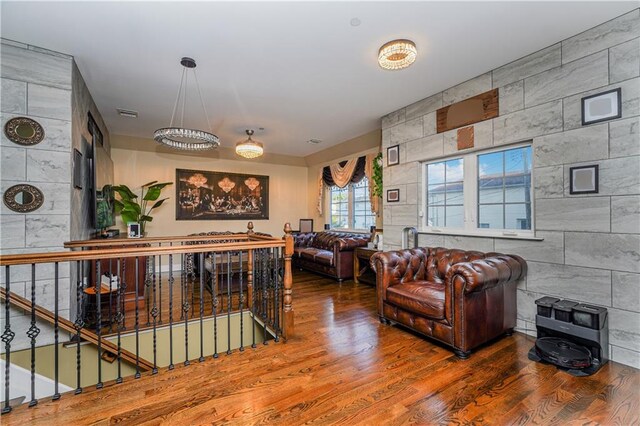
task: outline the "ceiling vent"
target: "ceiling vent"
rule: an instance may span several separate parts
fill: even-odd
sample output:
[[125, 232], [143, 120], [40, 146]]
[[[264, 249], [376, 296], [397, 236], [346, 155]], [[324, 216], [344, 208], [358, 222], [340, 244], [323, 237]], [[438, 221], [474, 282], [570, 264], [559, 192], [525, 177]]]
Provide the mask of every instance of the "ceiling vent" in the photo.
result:
[[307, 141], [307, 143], [316, 145], [321, 143], [323, 141], [319, 139], [311, 139]]
[[118, 108], [117, 111], [120, 116], [131, 118], [136, 118], [138, 117], [138, 113], [137, 111], [122, 109]]

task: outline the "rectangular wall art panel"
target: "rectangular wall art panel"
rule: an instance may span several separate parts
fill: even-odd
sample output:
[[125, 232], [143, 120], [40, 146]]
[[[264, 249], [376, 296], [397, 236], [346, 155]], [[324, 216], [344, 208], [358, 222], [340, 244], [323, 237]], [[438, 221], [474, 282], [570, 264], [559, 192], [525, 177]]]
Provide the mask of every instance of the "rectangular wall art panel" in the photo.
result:
[[176, 169], [176, 220], [253, 220], [269, 218], [269, 176], [206, 171]]
[[460, 127], [497, 117], [499, 114], [499, 104], [498, 89], [494, 89], [464, 100], [444, 107], [437, 110], [437, 134]]

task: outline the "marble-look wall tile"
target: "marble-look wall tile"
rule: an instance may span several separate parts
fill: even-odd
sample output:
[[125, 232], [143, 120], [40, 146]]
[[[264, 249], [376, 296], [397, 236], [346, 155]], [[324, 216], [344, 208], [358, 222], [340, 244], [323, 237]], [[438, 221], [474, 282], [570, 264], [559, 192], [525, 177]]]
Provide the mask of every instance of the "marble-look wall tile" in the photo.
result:
[[[29, 148], [30, 149], [57, 151], [63, 151], [69, 153], [71, 149], [71, 122], [64, 120], [50, 119], [38, 117], [29, 117], [38, 122], [43, 128], [45, 133], [43, 141], [36, 145]], [[0, 132], [0, 145], [5, 146], [16, 147], [20, 146], [9, 140], [3, 132]], [[19, 115], [2, 113], [0, 116], [3, 128], [8, 120]]]
[[610, 122], [609, 125], [609, 152], [610, 158], [632, 156], [640, 155], [640, 117], [632, 117], [632, 118]]
[[2, 78], [1, 81], [1, 92], [2, 96], [1, 103], [1, 111], [4, 112], [19, 114], [26, 114], [27, 85], [25, 82]]
[[586, 268], [557, 264], [543, 263], [528, 261], [527, 290], [546, 295], [607, 306], [611, 306], [611, 271], [603, 269]]
[[640, 76], [640, 38], [635, 39], [614, 47], [609, 50], [609, 74], [611, 84], [621, 81]]
[[24, 247], [25, 245], [25, 216], [18, 214], [4, 214], [0, 216], [0, 240], [3, 253], [6, 253], [5, 249]]
[[459, 152], [467, 152], [473, 150], [488, 148], [493, 145], [493, 122], [492, 119], [473, 124], [474, 132], [474, 148], [459, 151], [457, 147], [457, 135], [458, 129], [451, 130], [443, 133], [444, 135], [444, 154], [447, 155]]
[[387, 129], [388, 131], [389, 145], [393, 145], [403, 143], [412, 140], [420, 138], [423, 136], [423, 121], [422, 117], [420, 117], [394, 126]]
[[534, 153], [534, 163], [536, 167], [540, 167], [604, 159], [608, 158], [608, 147], [607, 140], [609, 135], [608, 128], [608, 123], [596, 125], [569, 131], [562, 132], [535, 138], [533, 143]]
[[0, 161], [1, 168], [0, 173], [3, 183], [8, 180], [23, 181], [26, 179], [26, 149], [17, 147], [17, 144], [16, 147], [3, 147], [0, 153], [1, 160]]
[[[46, 309], [53, 311], [55, 306], [55, 287], [54, 280], [38, 280], [36, 283], [36, 303]], [[71, 288], [69, 280], [60, 279], [58, 287], [59, 296], [58, 299], [59, 310], [69, 310], [70, 306], [70, 298], [64, 295], [71, 295]], [[30, 286], [27, 284], [28, 291], [30, 291]]]
[[590, 267], [597, 266], [618, 271], [633, 272], [640, 272], [640, 235], [628, 234], [610, 234], [579, 232], [581, 233], [565, 232], [565, 264]]
[[562, 63], [565, 64], [593, 53], [598, 52], [640, 36], [640, 21], [639, 8], [628, 13], [598, 26], [583, 32], [562, 42]]
[[557, 67], [561, 65], [561, 44], [559, 43], [526, 56], [501, 67], [493, 71], [493, 87], [500, 87], [548, 70]]
[[418, 235], [418, 247], [444, 247], [445, 245], [444, 235], [426, 234], [422, 233]]
[[70, 219], [69, 215], [30, 215], [26, 217], [26, 246], [34, 248], [39, 247], [46, 247], [59, 246], [70, 234]]
[[3, 44], [2, 48], [1, 57], [2, 66], [0, 68], [1, 77], [32, 83], [42, 84], [71, 90], [71, 59], [59, 57]]
[[494, 145], [500, 145], [509, 143], [522, 141], [543, 135], [562, 131], [562, 119], [563, 115], [562, 106], [562, 101], [559, 100], [502, 116], [493, 119], [494, 131]]
[[610, 354], [611, 359], [623, 364], [628, 365], [637, 369], [640, 369], [640, 352], [635, 351], [628, 349], [612, 345], [610, 345], [611, 349]]
[[410, 225], [395, 226], [389, 223], [390, 222], [385, 221], [384, 227], [383, 238], [383, 242], [384, 250], [392, 250], [397, 248], [389, 248], [394, 247], [400, 248], [402, 240], [402, 231], [405, 227]]
[[595, 197], [593, 198], [584, 198], [542, 199], [536, 200], [535, 213], [535, 225], [537, 230], [578, 231], [610, 232], [610, 201], [609, 197]]
[[608, 308], [609, 328], [609, 342], [613, 345], [636, 351], [640, 351], [640, 313], [627, 311], [613, 308]]
[[71, 176], [70, 153], [35, 150], [28, 150], [26, 162], [27, 166], [27, 178], [29, 182], [47, 182], [66, 183], [70, 182]]
[[640, 274], [612, 271], [612, 278], [613, 306], [618, 308], [637, 312], [640, 311]]
[[381, 125], [383, 129], [396, 125], [405, 121], [405, 108], [401, 109], [393, 112], [382, 117], [382, 121]]
[[404, 146], [406, 150], [406, 157], [415, 161], [422, 161], [440, 157], [443, 155], [444, 138], [443, 133], [434, 135], [408, 142]]
[[632, 157], [620, 158], [587, 163], [580, 163], [569, 165], [565, 165], [565, 196], [570, 198], [569, 177], [570, 167], [584, 165], [595, 164], [599, 164], [599, 190], [598, 194], [594, 194], [572, 195], [575, 196], [592, 196], [615, 195], [623, 195], [638, 194], [640, 191], [640, 157], [636, 156]]
[[[10, 268], [10, 277], [11, 291], [16, 291], [20, 289], [15, 283], [24, 282], [29, 282], [30, 286], [31, 276], [31, 265], [17, 265]], [[55, 279], [54, 263], [43, 263], [36, 266], [36, 280], [47, 280], [51, 281]], [[58, 269], [58, 276], [60, 280], [66, 279], [68, 287], [68, 279], [70, 276], [70, 269], [69, 262], [60, 262]], [[13, 254], [28, 253], [33, 252], [33, 249], [25, 249]], [[5, 275], [3, 272], [0, 277], [0, 284], [5, 285]], [[64, 248], [59, 247], [54, 250], [57, 251], [64, 251]], [[52, 251], [50, 250], [37, 250], [40, 251]]]
[[543, 238], [544, 241], [508, 239], [495, 239], [495, 251], [500, 253], [520, 255], [530, 261], [534, 261], [560, 264], [564, 263], [564, 232], [542, 231], [536, 232], [536, 237]]
[[434, 112], [438, 109], [442, 107], [442, 100], [443, 94], [439, 93], [434, 95], [427, 98], [421, 100], [406, 107], [406, 118], [407, 120]]
[[621, 88], [622, 94], [622, 119], [640, 115], [640, 78], [636, 78], [574, 95], [563, 99], [564, 131], [582, 127], [581, 114], [581, 100], [583, 97], [619, 88]]
[[530, 77], [525, 80], [525, 107], [537, 105], [595, 88], [604, 86], [608, 84], [608, 51], [603, 51]]
[[451, 249], [474, 250], [484, 252], [494, 252], [494, 238], [478, 237], [472, 237], [452, 235], [445, 235], [444, 240], [444, 247]]
[[423, 136], [429, 136], [437, 134], [437, 115], [435, 111], [423, 116]]
[[524, 81], [521, 80], [499, 88], [499, 106], [500, 114], [503, 115], [524, 109]]
[[620, 196], [612, 197], [611, 202], [611, 231], [615, 233], [633, 233], [640, 234], [640, 195], [631, 195], [629, 196]]
[[418, 163], [415, 161], [390, 167], [390, 178], [385, 185], [385, 189], [393, 189], [394, 185], [404, 184], [411, 183], [418, 183]]
[[564, 195], [564, 167], [561, 165], [537, 168], [534, 171], [534, 199], [551, 198], [562, 198]]
[[24, 49], [28, 49], [28, 45], [27, 44], [4, 38], [0, 38], [0, 44], [4, 46], [11, 46], [20, 48]]
[[402, 205], [389, 205], [391, 210], [391, 224], [397, 226], [411, 226], [416, 227], [418, 226], [417, 205], [415, 204], [406, 204]]
[[59, 119], [71, 121], [71, 91], [52, 87], [35, 84], [29, 84], [27, 101], [28, 103], [28, 114], [33, 116]]
[[535, 293], [521, 289], [518, 289], [516, 295], [517, 293], [517, 318], [521, 320], [531, 322], [535, 322], [535, 317], [537, 312], [537, 308], [535, 304], [535, 300], [541, 296]]
[[483, 93], [492, 89], [492, 84], [491, 73], [489, 72], [466, 81], [442, 92], [442, 105], [445, 106], [461, 101], [479, 94]]

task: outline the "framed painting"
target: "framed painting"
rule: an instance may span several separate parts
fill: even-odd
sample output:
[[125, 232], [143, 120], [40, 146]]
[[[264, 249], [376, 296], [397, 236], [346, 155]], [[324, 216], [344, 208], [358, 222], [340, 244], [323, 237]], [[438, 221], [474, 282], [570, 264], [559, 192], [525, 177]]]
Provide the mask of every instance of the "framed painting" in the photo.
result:
[[621, 88], [611, 90], [582, 98], [581, 103], [582, 125], [589, 125], [622, 117], [622, 97]]
[[260, 220], [269, 218], [269, 177], [260, 175], [229, 173], [223, 172], [176, 169], [176, 220]]
[[583, 194], [593, 194], [599, 192], [599, 166], [597, 165], [592, 165], [575, 167], [571, 167], [569, 172], [570, 176], [570, 195]]

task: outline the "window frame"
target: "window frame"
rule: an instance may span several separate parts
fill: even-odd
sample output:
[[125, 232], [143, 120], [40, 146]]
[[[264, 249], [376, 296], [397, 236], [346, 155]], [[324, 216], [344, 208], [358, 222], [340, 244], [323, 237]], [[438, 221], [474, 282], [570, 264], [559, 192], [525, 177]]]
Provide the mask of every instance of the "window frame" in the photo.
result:
[[[420, 232], [439, 234], [474, 236], [476, 237], [521, 238], [526, 239], [535, 237], [535, 183], [533, 146], [532, 141], [518, 143], [463, 153], [457, 153], [429, 160], [421, 163], [421, 209]], [[506, 151], [525, 147], [531, 147], [531, 185], [530, 189], [531, 219], [531, 230], [478, 228], [479, 208], [479, 186], [478, 159], [480, 155]], [[427, 193], [428, 185], [427, 168], [429, 164], [444, 162], [459, 158], [463, 160], [463, 189], [464, 207], [463, 228], [455, 228], [432, 226], [428, 226], [428, 204]]]
[[[347, 188], [347, 220], [348, 228], [337, 228], [331, 227], [330, 230], [338, 230], [342, 232], [369, 232], [370, 229], [366, 228], [354, 228], [355, 220], [355, 209], [354, 190], [353, 186], [358, 184], [362, 181], [355, 183], [350, 183], [344, 188]], [[332, 224], [332, 187], [327, 186], [325, 201], [325, 210], [327, 213], [328, 219], [328, 223]], [[377, 220], [377, 215], [371, 211], [371, 215], [373, 218], [373, 225], [375, 225]], [[363, 180], [368, 178], [363, 177]]]

